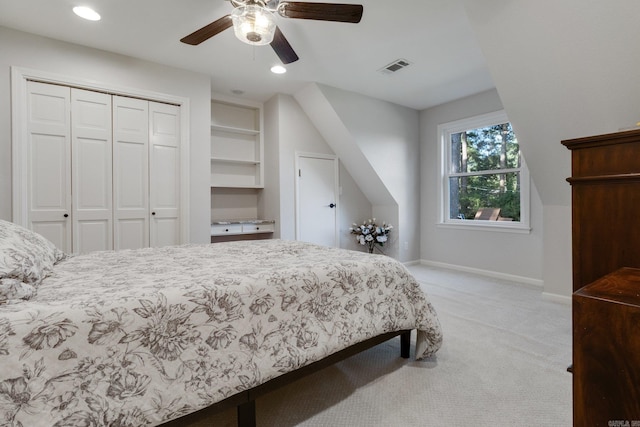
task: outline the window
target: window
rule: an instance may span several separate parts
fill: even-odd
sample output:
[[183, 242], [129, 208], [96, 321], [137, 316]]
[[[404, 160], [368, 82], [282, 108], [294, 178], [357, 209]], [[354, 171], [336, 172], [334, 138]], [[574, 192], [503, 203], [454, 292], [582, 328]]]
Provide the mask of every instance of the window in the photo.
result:
[[514, 132], [504, 111], [479, 116], [441, 125], [438, 129], [442, 144], [442, 214], [441, 223], [454, 226], [491, 227], [509, 230], [528, 230], [529, 190], [529, 175]]

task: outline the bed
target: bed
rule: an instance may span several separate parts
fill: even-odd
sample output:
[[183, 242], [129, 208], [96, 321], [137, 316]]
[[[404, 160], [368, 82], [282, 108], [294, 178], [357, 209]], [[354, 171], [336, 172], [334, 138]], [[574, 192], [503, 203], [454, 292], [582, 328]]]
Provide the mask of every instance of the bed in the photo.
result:
[[239, 406], [240, 422], [250, 425], [255, 416], [252, 404], [256, 390], [343, 355], [402, 333], [405, 347], [410, 330], [416, 329], [415, 358], [431, 357], [442, 344], [441, 328], [433, 307], [405, 267], [391, 258], [291, 241], [275, 240], [245, 241], [91, 253], [67, 257], [40, 236], [6, 221], [0, 221], [0, 426], [139, 426], [170, 425], [183, 416], [225, 403]]

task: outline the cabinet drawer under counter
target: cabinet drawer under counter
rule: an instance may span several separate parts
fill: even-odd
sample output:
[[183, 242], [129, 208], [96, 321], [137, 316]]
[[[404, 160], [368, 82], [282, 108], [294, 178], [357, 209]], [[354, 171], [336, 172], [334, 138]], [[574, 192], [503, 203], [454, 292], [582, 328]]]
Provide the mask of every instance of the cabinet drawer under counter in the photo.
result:
[[224, 235], [243, 234], [243, 226], [240, 224], [211, 224], [211, 236], [218, 235]]
[[273, 233], [275, 229], [274, 223], [261, 223], [259, 224], [242, 224], [242, 233]]
[[227, 220], [223, 221], [214, 221], [211, 225], [211, 236], [238, 235], [246, 234], [273, 233], [275, 230], [275, 222], [271, 220]]

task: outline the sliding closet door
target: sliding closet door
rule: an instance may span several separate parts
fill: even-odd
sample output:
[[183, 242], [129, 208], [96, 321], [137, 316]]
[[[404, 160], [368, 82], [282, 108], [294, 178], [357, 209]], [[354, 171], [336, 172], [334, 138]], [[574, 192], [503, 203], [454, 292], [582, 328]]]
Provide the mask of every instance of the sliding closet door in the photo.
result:
[[150, 246], [158, 246], [175, 245], [181, 243], [180, 222], [180, 108], [177, 106], [153, 102], [149, 102], [150, 120], [149, 126], [150, 142], [150, 195], [151, 227]]
[[71, 89], [72, 121], [71, 131], [72, 135], [72, 185], [73, 251], [79, 253], [113, 249], [112, 180], [112, 119], [111, 95], [73, 88]]
[[113, 155], [114, 193], [114, 243], [115, 249], [135, 249], [149, 246], [149, 134], [149, 120], [148, 101], [118, 96], [113, 96], [113, 136], [114, 140]]
[[[52, 241], [57, 247], [66, 252], [71, 252], [72, 247], [71, 236], [71, 174], [70, 89], [66, 87], [29, 81], [27, 85], [27, 121], [28, 137], [26, 150], [28, 159], [27, 182], [27, 226]], [[21, 171], [14, 171], [15, 175]]]

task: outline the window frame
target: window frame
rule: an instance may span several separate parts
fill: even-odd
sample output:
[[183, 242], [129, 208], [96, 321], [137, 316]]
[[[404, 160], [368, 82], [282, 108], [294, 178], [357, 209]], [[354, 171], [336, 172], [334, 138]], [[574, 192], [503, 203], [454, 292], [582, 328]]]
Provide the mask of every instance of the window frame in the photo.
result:
[[[451, 162], [451, 135], [466, 131], [510, 122], [504, 110], [497, 111], [439, 124], [437, 128], [440, 155], [439, 186], [439, 215], [438, 226], [447, 228], [470, 229], [481, 229], [494, 231], [520, 233], [530, 233], [530, 175], [522, 152], [520, 149], [521, 168], [497, 169], [493, 170], [462, 173], [451, 173], [449, 169]], [[502, 173], [520, 172], [520, 221], [479, 221], [464, 219], [450, 218], [449, 208], [450, 194], [449, 187], [450, 177]]]

